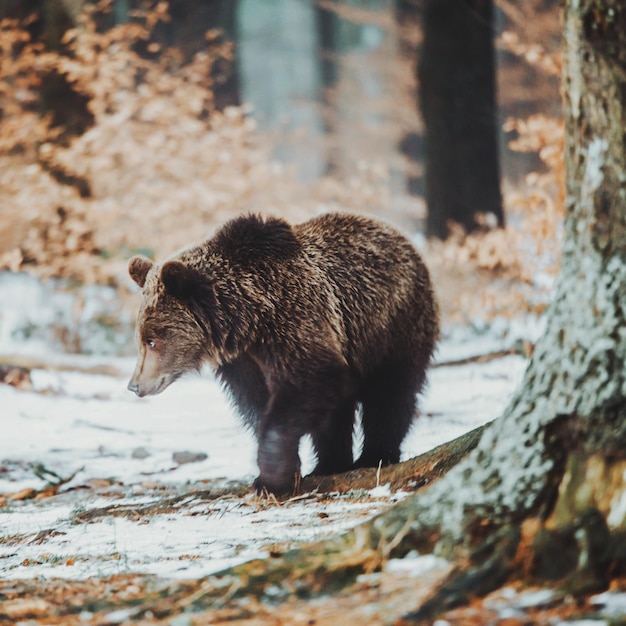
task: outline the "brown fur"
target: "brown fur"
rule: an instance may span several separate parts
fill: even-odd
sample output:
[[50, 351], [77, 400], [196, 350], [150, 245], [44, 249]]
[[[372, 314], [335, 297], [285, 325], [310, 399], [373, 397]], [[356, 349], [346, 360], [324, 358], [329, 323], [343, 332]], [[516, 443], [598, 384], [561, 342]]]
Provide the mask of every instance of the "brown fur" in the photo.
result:
[[353, 468], [352, 437], [356, 411], [360, 406], [365, 439], [356, 467], [398, 462], [401, 444], [415, 415], [416, 394], [422, 390], [438, 334], [438, 313], [426, 267], [409, 241], [388, 225], [352, 214], [327, 214], [292, 227], [282, 220], [251, 215], [230, 221], [210, 239], [182, 251], [160, 265], [138, 256], [129, 262], [129, 273], [144, 290], [137, 326], [139, 360], [129, 388], [141, 396], [160, 392], [183, 373], [200, 368], [205, 361], [212, 364], [246, 423], [254, 429], [258, 442], [259, 475], [255, 487], [276, 492], [290, 490], [299, 471], [298, 443], [303, 435], [311, 434], [318, 459], [315, 473], [335, 473]]

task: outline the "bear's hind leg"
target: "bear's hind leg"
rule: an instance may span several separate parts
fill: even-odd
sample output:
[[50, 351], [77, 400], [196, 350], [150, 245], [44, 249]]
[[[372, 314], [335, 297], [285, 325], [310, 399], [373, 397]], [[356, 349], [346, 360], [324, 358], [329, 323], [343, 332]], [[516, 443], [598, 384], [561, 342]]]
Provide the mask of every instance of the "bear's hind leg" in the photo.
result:
[[376, 374], [368, 378], [363, 386], [361, 394], [362, 408], [363, 444], [361, 456], [355, 463], [354, 467], [376, 467], [380, 464], [385, 465], [400, 462], [400, 446], [407, 433], [416, 414], [417, 393], [422, 383], [410, 368], [398, 367], [379, 368]]
[[323, 423], [315, 430], [311, 434], [317, 458], [317, 463], [311, 475], [328, 475], [345, 472], [351, 469], [353, 464], [352, 445], [354, 421], [356, 406], [356, 400], [351, 397], [345, 399], [330, 415], [328, 420]]

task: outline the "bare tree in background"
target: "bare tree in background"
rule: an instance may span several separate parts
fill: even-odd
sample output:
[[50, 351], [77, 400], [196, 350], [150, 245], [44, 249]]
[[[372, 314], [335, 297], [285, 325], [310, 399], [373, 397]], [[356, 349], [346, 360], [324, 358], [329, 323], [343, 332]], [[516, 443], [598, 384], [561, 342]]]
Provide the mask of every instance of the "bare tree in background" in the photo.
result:
[[497, 136], [497, 116], [495, 86], [495, 60], [492, 0], [424, 0], [423, 21], [424, 39], [418, 61], [419, 100], [425, 127], [425, 189], [428, 208], [427, 235], [442, 238], [448, 236], [448, 223], [451, 219], [470, 231], [478, 227], [477, 214], [492, 213], [500, 226], [504, 223], [501, 192]]

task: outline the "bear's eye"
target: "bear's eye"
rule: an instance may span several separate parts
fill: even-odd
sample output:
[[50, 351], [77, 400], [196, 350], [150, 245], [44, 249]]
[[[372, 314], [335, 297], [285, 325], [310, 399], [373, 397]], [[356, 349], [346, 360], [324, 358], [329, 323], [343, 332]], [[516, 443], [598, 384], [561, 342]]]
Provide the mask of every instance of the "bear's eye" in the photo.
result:
[[156, 347], [156, 343], [155, 341], [150, 339], [151, 340], [146, 340], [145, 344], [146, 344], [148, 348], [153, 349]]

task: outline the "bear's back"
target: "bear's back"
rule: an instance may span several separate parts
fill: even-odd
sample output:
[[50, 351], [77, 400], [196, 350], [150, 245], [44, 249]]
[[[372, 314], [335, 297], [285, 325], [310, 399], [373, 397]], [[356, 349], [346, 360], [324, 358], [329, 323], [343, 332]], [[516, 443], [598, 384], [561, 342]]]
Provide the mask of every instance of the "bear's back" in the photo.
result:
[[254, 343], [270, 344], [278, 340], [296, 346], [311, 339], [341, 346], [344, 358], [359, 370], [365, 371], [390, 355], [422, 352], [429, 360], [438, 332], [438, 314], [427, 270], [410, 241], [391, 226], [363, 216], [345, 213], [328, 213], [294, 226], [280, 219], [250, 215], [236, 218], [222, 227], [211, 239], [179, 253], [179, 258], [206, 276], [208, 281], [217, 288], [228, 319], [237, 321], [242, 346]]
[[340, 213], [332, 213], [322, 215], [294, 227], [295, 234], [302, 243], [303, 252], [322, 270], [341, 298], [358, 292], [361, 296], [361, 305], [367, 305], [370, 296], [377, 307], [381, 305], [381, 298], [390, 297], [395, 301], [399, 298], [408, 297], [414, 291], [416, 282], [428, 281], [428, 273], [420, 257], [409, 240], [390, 225], [362, 216]]
[[333, 213], [320, 216], [294, 227], [294, 232], [302, 243], [303, 252], [325, 275], [339, 304], [347, 338], [348, 357], [354, 362], [360, 361], [363, 354], [371, 358], [372, 352], [396, 352], [406, 350], [424, 350], [430, 354], [438, 329], [438, 314], [427, 269], [419, 255], [409, 240], [394, 228], [384, 223], [356, 214]]

